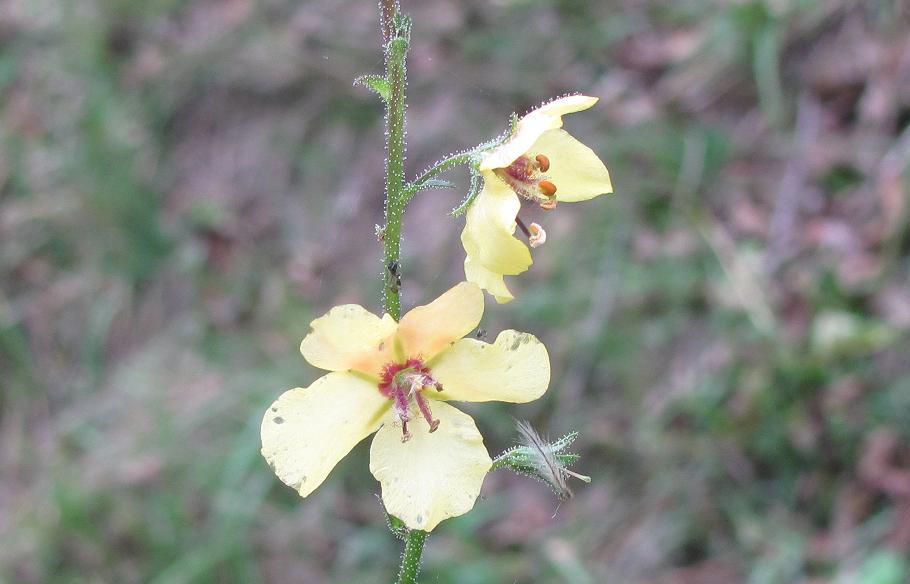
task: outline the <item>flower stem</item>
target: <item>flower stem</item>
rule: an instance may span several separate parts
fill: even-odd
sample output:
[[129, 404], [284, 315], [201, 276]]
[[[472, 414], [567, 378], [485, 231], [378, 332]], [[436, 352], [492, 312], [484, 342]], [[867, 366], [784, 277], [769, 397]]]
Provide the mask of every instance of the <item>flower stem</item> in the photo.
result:
[[397, 584], [417, 584], [417, 578], [420, 568], [421, 558], [427, 535], [427, 532], [419, 530], [410, 530], [408, 533], [402, 558]]
[[476, 154], [475, 150], [471, 150], [454, 154], [444, 159], [439, 161], [425, 171], [408, 185], [413, 189], [419, 189], [425, 182], [443, 172], [460, 165], [466, 165], [471, 163]]
[[383, 236], [385, 273], [383, 299], [383, 309], [398, 321], [400, 317], [400, 277], [399, 273], [402, 217], [407, 199], [404, 182], [406, 64], [409, 41], [409, 30], [396, 30], [394, 21], [398, 20], [397, 2], [392, 10], [383, 5], [383, 27], [388, 19], [393, 21], [391, 35], [385, 46], [386, 77], [389, 87], [389, 98], [386, 102], [385, 130], [387, 135], [386, 154], [385, 228]]
[[[401, 15], [397, 0], [382, 0], [380, 5], [382, 34], [385, 45], [385, 64], [389, 95], [386, 101], [385, 131], [387, 136], [386, 151], [385, 226], [383, 234], [385, 274], [383, 280], [383, 309], [398, 321], [401, 315], [400, 300], [400, 253], [402, 218], [409, 195], [404, 181], [406, 60], [409, 47], [410, 21]], [[410, 530], [407, 536], [398, 578], [398, 584], [416, 584], [427, 531]]]

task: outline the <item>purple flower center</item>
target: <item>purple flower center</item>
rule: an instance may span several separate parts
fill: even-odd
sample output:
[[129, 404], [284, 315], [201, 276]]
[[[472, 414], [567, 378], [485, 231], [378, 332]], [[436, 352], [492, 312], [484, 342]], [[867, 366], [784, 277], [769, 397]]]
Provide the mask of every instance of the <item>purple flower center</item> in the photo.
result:
[[412, 438], [407, 426], [411, 418], [411, 401], [415, 401], [422, 417], [428, 422], [430, 434], [438, 428], [440, 421], [433, 418], [427, 399], [423, 394], [424, 390], [431, 387], [440, 392], [444, 389], [442, 384], [435, 380], [430, 370], [421, 358], [409, 358], [403, 363], [394, 362], [386, 364], [383, 368], [378, 388], [381, 393], [393, 401], [393, 407], [402, 425], [402, 443]]

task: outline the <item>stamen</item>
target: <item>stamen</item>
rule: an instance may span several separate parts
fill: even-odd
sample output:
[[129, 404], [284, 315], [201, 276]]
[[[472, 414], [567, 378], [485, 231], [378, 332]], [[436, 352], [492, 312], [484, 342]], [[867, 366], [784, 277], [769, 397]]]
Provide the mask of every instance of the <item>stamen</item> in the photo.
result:
[[529, 237], [529, 244], [532, 249], [543, 245], [546, 241], [546, 232], [538, 223], [532, 223], [529, 228], [531, 234]]
[[392, 398], [394, 401], [394, 408], [397, 415], [402, 424], [402, 443], [407, 441], [412, 437], [407, 428], [407, 423], [410, 419], [410, 410], [408, 396], [399, 383], [396, 382], [391, 385]]
[[547, 172], [550, 166], [550, 161], [546, 156], [542, 154], [538, 154], [535, 158], [538, 167], [541, 172]]
[[552, 182], [548, 180], [544, 179], [539, 181], [538, 185], [543, 194], [549, 197], [554, 196], [557, 191], [556, 185]]
[[550, 199], [539, 202], [539, 207], [547, 211], [555, 209], [558, 203], [557, 199]]
[[429, 405], [424, 397], [419, 393], [415, 394], [415, 399], [421, 412], [421, 413], [428, 423], [430, 428], [429, 431], [431, 433], [435, 432], [438, 428], [440, 421], [438, 420], [434, 420]]
[[399, 388], [396, 388], [394, 397], [395, 401], [395, 409], [399, 419], [403, 422], [407, 422], [410, 418], [408, 399], [407, 395]]

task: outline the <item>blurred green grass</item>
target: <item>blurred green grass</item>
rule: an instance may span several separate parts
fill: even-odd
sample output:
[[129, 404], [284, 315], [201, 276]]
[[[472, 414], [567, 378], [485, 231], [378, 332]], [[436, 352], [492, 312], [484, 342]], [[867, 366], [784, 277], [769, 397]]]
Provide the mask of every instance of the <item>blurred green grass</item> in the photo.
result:
[[[535, 253], [535, 266], [514, 284], [520, 301], [489, 309], [482, 326], [493, 334], [506, 326], [533, 331], [550, 347], [555, 381], [545, 398], [530, 405], [471, 408], [493, 454], [511, 445], [513, 415], [555, 434], [579, 429], [580, 470], [596, 479], [560, 508], [541, 485], [500, 473], [490, 476], [474, 512], [443, 524], [430, 538], [423, 574], [426, 582], [834, 583], [895, 584], [907, 581], [910, 392], [907, 167], [910, 156], [910, 15], [899, 1], [586, 2], [529, 0], [493, 3], [403, 2], [416, 21], [411, 77], [409, 170], [413, 173], [445, 153], [480, 142], [506, 125], [509, 114], [570, 90], [599, 95], [598, 107], [566, 125], [607, 160], [618, 194], [544, 216], [550, 241]], [[282, 389], [311, 382], [317, 375], [295, 351], [312, 318], [340, 301], [378, 306], [379, 250], [372, 228], [381, 218], [382, 140], [379, 104], [350, 81], [379, 67], [374, 5], [362, 2], [11, 0], [0, 16], [0, 525], [0, 583], [388, 582], [401, 547], [386, 530], [362, 444], [306, 502], [278, 483], [257, 453], [260, 413]], [[461, 277], [460, 222], [445, 218], [458, 195], [431, 191], [416, 201], [405, 219], [405, 305], [421, 304]]]

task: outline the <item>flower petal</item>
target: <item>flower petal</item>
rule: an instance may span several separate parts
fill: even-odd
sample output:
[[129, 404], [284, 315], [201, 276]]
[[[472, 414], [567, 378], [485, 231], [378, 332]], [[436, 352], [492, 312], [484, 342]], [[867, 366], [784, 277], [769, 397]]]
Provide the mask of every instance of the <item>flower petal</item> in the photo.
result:
[[472, 509], [486, 474], [490, 469], [492, 462], [483, 444], [483, 439], [470, 416], [443, 402], [432, 402], [433, 416], [441, 422], [436, 432], [430, 434], [428, 425], [421, 419], [415, 419], [409, 427], [413, 437], [403, 444], [401, 428], [389, 420], [378, 432], [372, 442], [370, 458], [370, 470], [382, 486], [382, 498], [388, 512], [403, 521], [409, 528], [430, 531], [443, 519], [461, 515]]
[[332, 371], [356, 370], [378, 377], [384, 364], [394, 359], [391, 337], [396, 329], [396, 322], [387, 314], [382, 319], [358, 305], [349, 304], [332, 308], [327, 314], [311, 322], [311, 331], [302, 341], [300, 350], [305, 359], [315, 367]]
[[484, 267], [478, 259], [479, 253], [478, 246], [466, 227], [462, 232], [461, 239], [467, 255], [464, 263], [466, 280], [475, 283], [492, 294], [498, 303], [507, 303], [515, 298], [505, 284], [503, 276]]
[[421, 356], [425, 359], [431, 358], [455, 341], [461, 338], [477, 327], [483, 314], [484, 304], [483, 293], [475, 283], [461, 282], [429, 304], [416, 307], [403, 316], [398, 327], [398, 337], [402, 343], [406, 356], [411, 357]]
[[507, 167], [515, 160], [527, 152], [538, 138], [546, 131], [562, 127], [562, 116], [590, 108], [597, 102], [599, 98], [581, 95], [572, 95], [556, 99], [545, 104], [523, 116], [519, 122], [515, 132], [509, 140], [486, 155], [479, 166], [480, 170], [489, 170]]
[[489, 270], [503, 275], [515, 275], [526, 271], [532, 262], [530, 251], [525, 244], [513, 236], [516, 226], [515, 219], [521, 205], [519, 198], [508, 186], [489, 172], [484, 174], [484, 188], [467, 211], [465, 231], [462, 237], [463, 244], [466, 236], [474, 243], [477, 261]]
[[266, 412], [261, 426], [262, 454], [280, 480], [298, 491], [304, 498], [321, 484], [334, 466], [359, 442], [378, 428], [391, 402], [379, 392], [375, 385], [349, 373], [338, 372], [324, 375], [307, 388], [292, 389], [282, 394]]
[[531, 148], [530, 153], [533, 155], [541, 153], [548, 157], [550, 165], [546, 174], [557, 187], [556, 200], [564, 202], [573, 202], [587, 200], [602, 194], [614, 192], [608, 170], [596, 154], [589, 148], [561, 129], [554, 129], [543, 133]]
[[501, 304], [506, 303], [514, 299], [514, 297], [504, 282], [504, 277], [483, 267], [477, 260], [472, 258], [469, 251], [464, 263], [465, 276], [468, 281], [475, 283], [481, 288], [493, 295], [496, 301]]
[[550, 378], [550, 366], [548, 354], [544, 345], [533, 335], [512, 330], [505, 330], [499, 334], [492, 345], [475, 339], [463, 339], [444, 352], [430, 365], [433, 376], [443, 385], [444, 391], [440, 393], [428, 393], [427, 396], [436, 399], [478, 402], [497, 401], [524, 403], [537, 399], [546, 391]]

